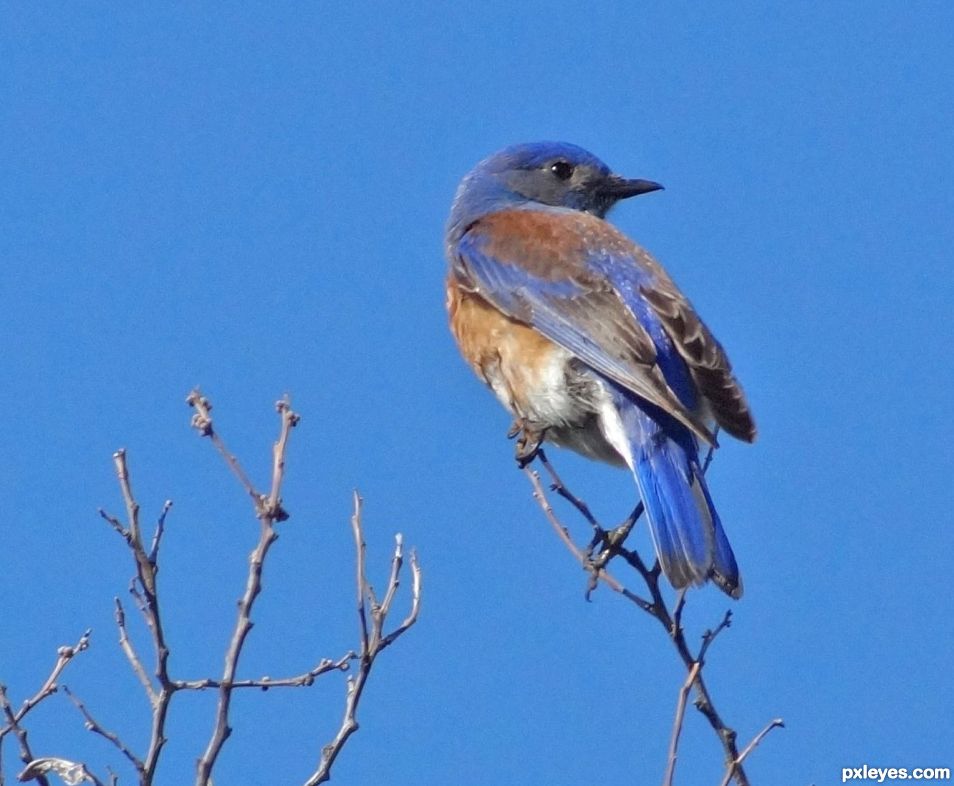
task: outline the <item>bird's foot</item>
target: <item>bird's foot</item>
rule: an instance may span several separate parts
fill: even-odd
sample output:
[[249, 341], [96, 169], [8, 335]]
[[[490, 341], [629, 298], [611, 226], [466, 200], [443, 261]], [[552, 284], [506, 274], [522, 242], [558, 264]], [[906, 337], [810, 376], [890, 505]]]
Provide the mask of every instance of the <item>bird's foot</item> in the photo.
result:
[[607, 546], [614, 549], [618, 549], [622, 547], [637, 522], [644, 512], [644, 504], [640, 501], [629, 515], [620, 525], [606, 533], [605, 537]]
[[622, 549], [636, 522], [643, 512], [643, 506], [641, 501], [629, 516], [617, 527], [607, 530], [597, 525], [594, 529], [594, 533], [587, 550], [587, 555], [594, 565], [601, 568], [614, 556], [619, 553]]
[[627, 521], [611, 530], [604, 533], [604, 543], [609, 548], [617, 548], [621, 547], [632, 530], [633, 524], [630, 520]]
[[586, 556], [589, 561], [595, 565], [599, 562], [603, 564], [608, 560], [609, 554], [609, 549], [607, 545], [607, 540], [608, 532], [599, 525], [595, 525], [593, 535], [586, 550]]
[[515, 458], [520, 468], [524, 467], [535, 459], [540, 450], [545, 437], [546, 427], [523, 418], [517, 418], [508, 431], [508, 439], [518, 438], [515, 448]]

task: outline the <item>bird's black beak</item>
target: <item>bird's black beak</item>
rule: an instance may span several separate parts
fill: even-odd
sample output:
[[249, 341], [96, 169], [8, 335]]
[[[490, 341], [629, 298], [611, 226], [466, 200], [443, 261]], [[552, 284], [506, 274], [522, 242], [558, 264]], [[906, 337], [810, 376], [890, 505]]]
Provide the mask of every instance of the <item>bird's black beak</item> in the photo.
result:
[[614, 201], [664, 189], [662, 185], [656, 182], [642, 179], [627, 179], [612, 175], [607, 178], [600, 186], [601, 194]]

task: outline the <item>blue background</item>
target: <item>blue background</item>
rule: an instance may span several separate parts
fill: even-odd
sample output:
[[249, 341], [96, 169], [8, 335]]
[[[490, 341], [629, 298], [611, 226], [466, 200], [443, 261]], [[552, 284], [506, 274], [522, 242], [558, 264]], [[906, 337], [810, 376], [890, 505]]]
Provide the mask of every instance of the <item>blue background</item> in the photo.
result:
[[[954, 245], [954, 6], [944, 2], [309, 4], [3, 4], [0, 30], [0, 233], [3, 369], [0, 379], [0, 677], [17, 705], [43, 681], [60, 646], [93, 627], [93, 648], [70, 666], [65, 679], [102, 723], [144, 750], [149, 709], [115, 642], [111, 596], [124, 594], [131, 567], [123, 546], [95, 509], [122, 510], [109, 455], [125, 445], [146, 522], [173, 498], [161, 575], [175, 677], [218, 674], [257, 527], [242, 492], [209, 446], [189, 430], [185, 394], [198, 383], [213, 401], [219, 429], [261, 486], [267, 483], [276, 398], [287, 391], [304, 417], [291, 446], [285, 500], [292, 515], [271, 555], [242, 674], [294, 674], [356, 645], [349, 515], [352, 486], [365, 494], [370, 565], [383, 585], [393, 532], [400, 530], [421, 554], [426, 590], [420, 624], [380, 659], [334, 779], [335, 784], [652, 783], [661, 780], [681, 667], [656, 623], [607, 590], [584, 602], [585, 577], [549, 529], [512, 462], [506, 415], [455, 354], [443, 314], [443, 225], [457, 180], [481, 157], [511, 142], [558, 138], [586, 146], [624, 175], [660, 180], [668, 190], [621, 205], [612, 220], [661, 259], [729, 350], [761, 426], [754, 448], [727, 440], [711, 471], [711, 486], [745, 574], [746, 594], [705, 668], [718, 708], [746, 741], [774, 715], [786, 719], [749, 760], [754, 784], [831, 784], [850, 766], [954, 766], [951, 591], [954, 338], [951, 250]], [[312, 689], [239, 695], [217, 784], [302, 783], [339, 724], [344, 679], [329, 675]], [[34, 753], [85, 760], [104, 777], [108, 761], [131, 783], [122, 759], [87, 731], [62, 695], [29, 716]], [[187, 783], [211, 729], [215, 695], [181, 695], [174, 705], [160, 782]], [[636, 494], [626, 474], [555, 451], [556, 466], [608, 523], [625, 516]], [[676, 783], [718, 783], [722, 752], [703, 719], [689, 708]], [[692, 594], [686, 619], [694, 638], [731, 603], [712, 588]], [[19, 770], [12, 739], [5, 744], [7, 778]]]

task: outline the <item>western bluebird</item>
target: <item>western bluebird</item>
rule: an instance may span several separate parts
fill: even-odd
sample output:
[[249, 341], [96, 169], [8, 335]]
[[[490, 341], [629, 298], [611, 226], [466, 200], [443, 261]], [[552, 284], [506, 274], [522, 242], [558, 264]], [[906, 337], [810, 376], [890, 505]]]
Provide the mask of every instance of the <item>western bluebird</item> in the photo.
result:
[[511, 146], [485, 159], [464, 177], [456, 193], [445, 236], [448, 260], [447, 299], [451, 330], [465, 359], [516, 419], [522, 435], [516, 454], [521, 463], [531, 460], [543, 439], [632, 471], [645, 508], [656, 553], [666, 576], [676, 589], [711, 580], [734, 599], [742, 596], [742, 586], [735, 557], [714, 507], [699, 463], [700, 442], [715, 447], [717, 427], [749, 443], [756, 437], [755, 424], [725, 352], [662, 267], [648, 253], [602, 219], [618, 200], [663, 188], [655, 182], [620, 178], [590, 152], [566, 143], [544, 142]]

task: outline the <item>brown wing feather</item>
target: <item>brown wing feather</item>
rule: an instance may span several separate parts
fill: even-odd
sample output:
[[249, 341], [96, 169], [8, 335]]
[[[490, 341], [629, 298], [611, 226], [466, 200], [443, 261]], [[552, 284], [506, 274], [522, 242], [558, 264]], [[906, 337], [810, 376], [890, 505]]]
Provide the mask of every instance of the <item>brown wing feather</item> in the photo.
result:
[[712, 413], [720, 427], [734, 437], [750, 442], [756, 438], [756, 426], [740, 384], [733, 374], [731, 365], [721, 345], [697, 315], [689, 302], [664, 273], [653, 288], [641, 288], [641, 294], [657, 314], [678, 351], [686, 362], [701, 393], [709, 402]]
[[[708, 443], [716, 445], [715, 437], [711, 430], [697, 414], [688, 410], [668, 385], [657, 362], [656, 348], [650, 336], [611, 286], [599, 279], [576, 277], [575, 282], [583, 291], [578, 297], [561, 299], [558, 310], [550, 309], [550, 320], [567, 320], [578, 330], [582, 329], [600, 348], [600, 352], [612, 357], [618, 362], [611, 366], [601, 363], [598, 356], [590, 357], [578, 352], [582, 359], [626, 388], [668, 412]], [[522, 300], [522, 308], [509, 315], [522, 322], [533, 324], [534, 306]]]

